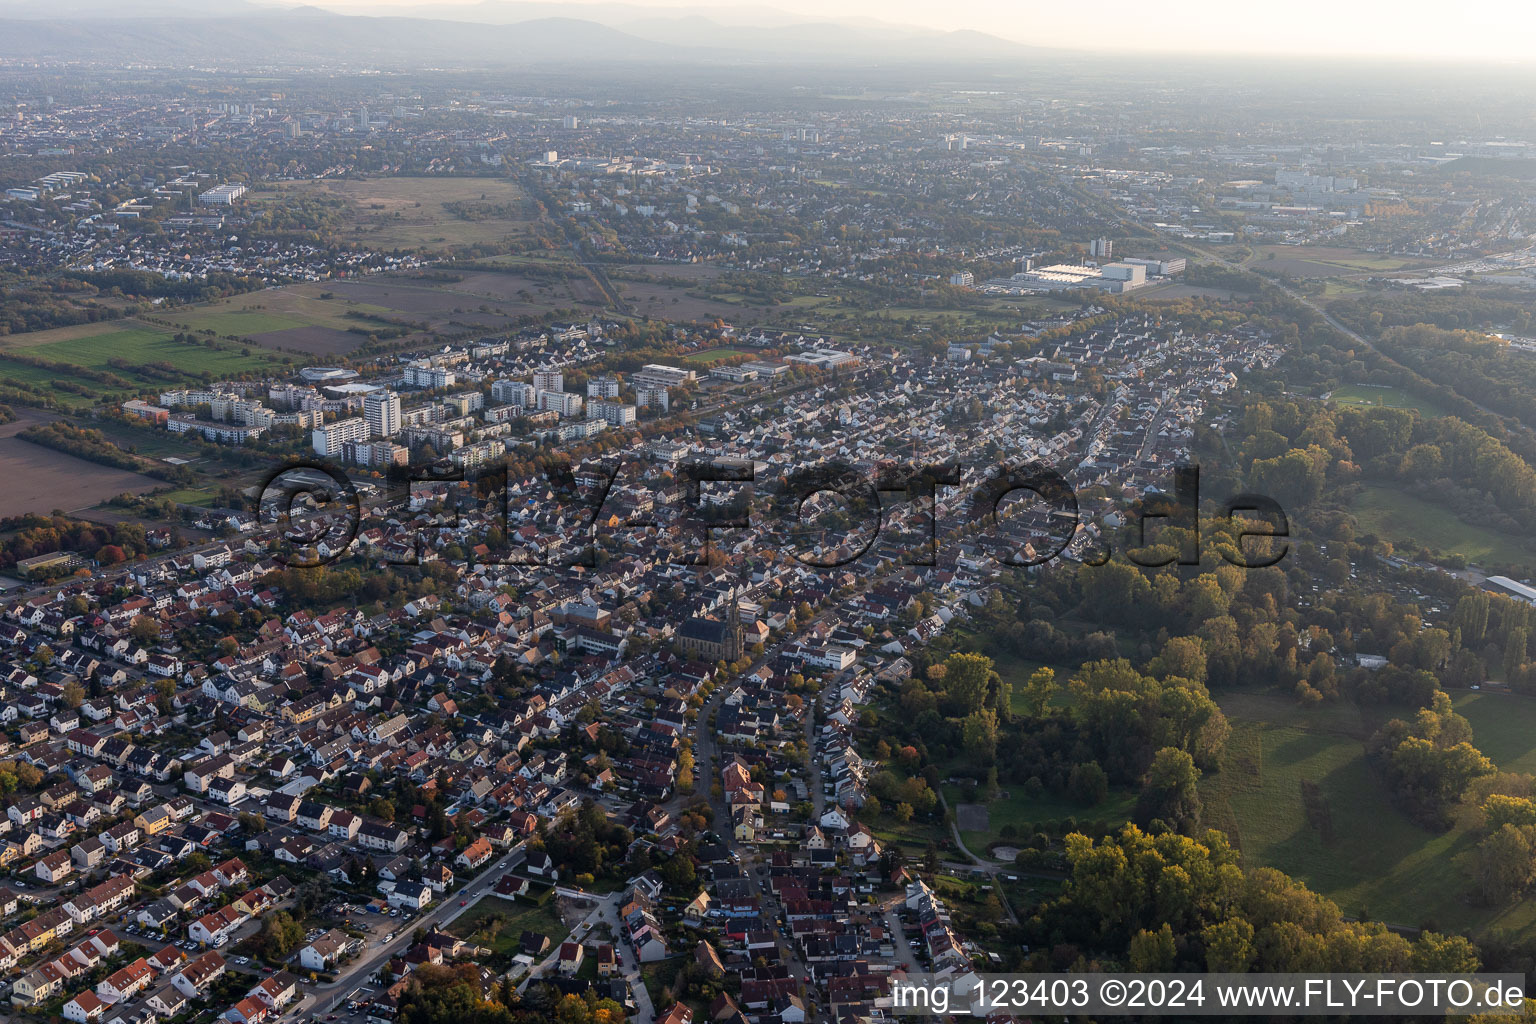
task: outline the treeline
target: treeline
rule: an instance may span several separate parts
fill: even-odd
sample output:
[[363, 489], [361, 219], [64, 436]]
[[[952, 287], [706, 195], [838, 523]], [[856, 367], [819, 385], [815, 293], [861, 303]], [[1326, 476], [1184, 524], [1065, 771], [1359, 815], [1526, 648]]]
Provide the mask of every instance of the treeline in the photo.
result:
[[[1372, 746], [1379, 770], [1405, 810], [1430, 826], [1442, 826], [1473, 780], [1490, 770], [1462, 720], [1450, 711], [1442, 686], [1464, 687], [1502, 676], [1518, 687], [1536, 685], [1530, 638], [1536, 630], [1536, 609], [1439, 576], [1418, 583], [1455, 607], [1449, 622], [1427, 628], [1417, 605], [1350, 586], [1352, 564], [1370, 567], [1381, 551], [1377, 541], [1354, 537], [1348, 516], [1320, 514], [1314, 524], [1327, 549], [1299, 539], [1283, 568], [1242, 569], [1225, 564], [1212, 571], [1150, 570], [1116, 559], [1102, 566], [1037, 575], [1014, 604], [1001, 589], [971, 615], [976, 647], [1014, 658], [1041, 658], [1030, 638], [1056, 638], [1056, 651], [1098, 649], [1069, 679], [1074, 700], [1060, 703], [1054, 670], [1042, 667], [1022, 682], [1022, 694], [989, 671], [979, 692], [974, 667], [961, 659], [962, 675], [924, 650], [913, 654], [916, 676], [899, 690], [895, 720], [881, 723], [888, 749], [912, 747], [916, 762], [960, 760], [949, 773], [971, 776], [992, 790], [1001, 780], [1032, 793], [1049, 792], [1089, 809], [1104, 801], [1108, 787], [1140, 788], [1136, 820], [1191, 834], [1200, 823], [1198, 779], [1220, 765], [1227, 724], [1211, 695], [1229, 687], [1269, 686], [1307, 706], [1342, 701], [1407, 708], [1404, 722], [1384, 729]], [[1298, 602], [1295, 589], [1320, 578], [1337, 583]], [[1223, 525], [1210, 523], [1205, 540], [1218, 549], [1231, 542]], [[1100, 631], [1085, 635], [1059, 627], [1059, 621], [1093, 622]], [[1356, 655], [1378, 655], [1386, 664], [1365, 669]]]
[[93, 301], [89, 290], [69, 291], [59, 282], [34, 282], [22, 275], [0, 274], [0, 289], [5, 295], [5, 302], [0, 307], [0, 336], [43, 330], [57, 327], [113, 320], [124, 315], [124, 310]]
[[1360, 333], [1375, 337], [1394, 327], [1432, 326], [1447, 331], [1472, 330], [1494, 324], [1503, 324], [1516, 333], [1528, 334], [1536, 329], [1536, 317], [1527, 301], [1517, 294], [1507, 297], [1481, 292], [1466, 293], [1459, 290], [1453, 292], [1406, 292], [1370, 293], [1358, 297], [1338, 299], [1328, 304], [1329, 313]]
[[1446, 330], [1422, 324], [1409, 327], [1392, 327], [1382, 332], [1379, 345], [1384, 352], [1427, 377], [1445, 384], [1478, 403], [1528, 424], [1536, 424], [1536, 360], [1530, 353], [1516, 352], [1502, 339], [1476, 331]]
[[61, 275], [64, 279], [77, 281], [101, 293], [142, 298], [167, 298], [182, 302], [206, 301], [263, 287], [259, 278], [214, 271], [201, 279], [173, 279], [154, 273], [129, 269], [114, 269], [105, 271], [69, 271]]
[[1242, 438], [1236, 446], [1239, 458], [1255, 489], [1307, 505], [1329, 491], [1358, 482], [1362, 477], [1403, 485], [1451, 508], [1476, 509], [1479, 520], [1510, 532], [1528, 533], [1536, 527], [1536, 473], [1526, 459], [1482, 428], [1453, 416], [1425, 418], [1408, 409], [1336, 407], [1274, 399], [1258, 399], [1248, 402], [1241, 421]]
[[135, 363], [120, 357], [110, 357], [107, 363], [115, 369], [135, 373], [142, 377], [153, 378], [173, 382], [182, 380], [186, 376], [169, 361], [158, 361], [151, 363]]
[[108, 525], [72, 519], [61, 515], [28, 514], [0, 519], [0, 532], [8, 535], [0, 544], [0, 568], [9, 569], [20, 560], [61, 550], [75, 552], [106, 562], [119, 562], [149, 552], [143, 525], [125, 523]]
[[496, 202], [483, 200], [455, 200], [442, 203], [442, 208], [458, 219], [470, 222], [478, 222], [490, 220], [518, 220], [524, 217], [526, 211], [523, 202]]
[[1201, 810], [1196, 786], [1203, 770], [1217, 769], [1230, 729], [1204, 682], [1203, 648], [1197, 637], [1172, 638], [1143, 672], [1123, 657], [1085, 663], [1069, 680], [1073, 699], [1067, 708], [1053, 703], [1061, 688], [1051, 667], [1038, 668], [1025, 682], [1016, 702], [1011, 684], [995, 673], [990, 657], [961, 651], [927, 664], [901, 685], [896, 700], [898, 715], [880, 724], [885, 731], [877, 749], [886, 767], [872, 778], [866, 814], [892, 813], [899, 822], [933, 812], [939, 779], [934, 765], [960, 759], [956, 772], [974, 771], [991, 797], [1004, 780], [1034, 797], [1048, 792], [1090, 809], [1106, 800], [1110, 786], [1141, 787], [1135, 817], [1144, 824], [1191, 833], [1198, 828]]
[[66, 404], [58, 400], [49, 390], [25, 381], [11, 380], [0, 385], [0, 402], [30, 407], [54, 410], [62, 410], [68, 408]]
[[[121, 389], [131, 389], [137, 386], [131, 381], [111, 372], [97, 370], [75, 364], [24, 353], [13, 350], [0, 351], [0, 359], [13, 363], [93, 381], [109, 387]], [[91, 394], [97, 393], [87, 388], [85, 393]]]
[[1472, 730], [1466, 719], [1453, 710], [1449, 696], [1442, 691], [1435, 693], [1430, 706], [1420, 710], [1411, 721], [1395, 718], [1382, 727], [1371, 740], [1370, 751], [1382, 766], [1395, 800], [1426, 827], [1444, 830], [1450, 826], [1450, 811], [1463, 799], [1473, 781], [1496, 773], [1493, 763], [1472, 745]]

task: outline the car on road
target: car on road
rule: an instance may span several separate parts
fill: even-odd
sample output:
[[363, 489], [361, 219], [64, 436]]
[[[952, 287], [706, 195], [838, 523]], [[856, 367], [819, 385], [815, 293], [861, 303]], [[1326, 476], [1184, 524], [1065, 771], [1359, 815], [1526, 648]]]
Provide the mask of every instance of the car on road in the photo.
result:
[[463, 907], [467, 906], [467, 900], [460, 900], [458, 906]]

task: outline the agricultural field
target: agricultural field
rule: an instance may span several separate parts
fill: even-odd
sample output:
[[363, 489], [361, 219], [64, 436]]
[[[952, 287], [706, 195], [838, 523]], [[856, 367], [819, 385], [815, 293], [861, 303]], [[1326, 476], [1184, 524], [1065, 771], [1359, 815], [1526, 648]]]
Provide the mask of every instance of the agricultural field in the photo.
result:
[[1226, 301], [1251, 299], [1251, 293], [1232, 289], [1177, 283], [1168, 283], [1149, 287], [1136, 293], [1139, 300], [1173, 300], [1195, 298], [1210, 298]]
[[[418, 249], [442, 253], [455, 247], [527, 241], [534, 216], [524, 191], [510, 179], [403, 177], [356, 180], [315, 180], [284, 183], [276, 187], [279, 193], [340, 199], [347, 207], [346, 222], [337, 233], [339, 239], [383, 250]], [[256, 192], [252, 201], [260, 201], [270, 193]]]
[[[157, 326], [125, 320], [71, 327], [9, 336], [0, 345], [0, 349], [127, 376], [132, 372], [111, 366], [111, 359], [120, 359], [132, 364], [171, 363], [185, 375], [194, 376], [207, 373], [219, 376], [269, 369], [274, 361], [268, 354], [257, 352], [246, 353], [226, 347], [212, 348], [175, 342], [171, 332]], [[164, 381], [163, 375], [154, 375], [154, 379]]]
[[68, 512], [90, 506], [123, 492], [142, 493], [164, 485], [162, 481], [137, 473], [84, 460], [14, 436], [20, 431], [52, 417], [29, 410], [19, 410], [20, 418], [0, 427], [0, 477], [12, 483], [0, 495], [0, 517], [18, 515], [30, 512], [46, 514], [58, 509]]
[[337, 295], [338, 284], [302, 284], [244, 294], [209, 303], [170, 310], [161, 315], [178, 330], [194, 332], [212, 331], [220, 337], [232, 336], [264, 348], [288, 350], [304, 355], [341, 355], [366, 339], [366, 335], [348, 329], [388, 328], [387, 318], [401, 318], [399, 311]]
[[[720, 277], [721, 269], [708, 264], [633, 264], [608, 269], [609, 281], [635, 313], [687, 320], [704, 320], [720, 318], [730, 320], [767, 315], [768, 308], [750, 297], [739, 294], [708, 294], [704, 289]], [[652, 277], [651, 281], [631, 279], [630, 274]]]
[[194, 464], [204, 459], [203, 451], [199, 446], [182, 435], [173, 434], [164, 429], [147, 425], [143, 427], [131, 426], [115, 419], [90, 420], [86, 425], [98, 430], [119, 447], [139, 455], [162, 460], [170, 458], [183, 460], [190, 464]]
[[520, 317], [543, 314], [558, 308], [604, 308], [601, 291], [581, 269], [568, 264], [562, 275], [532, 277], [514, 272], [472, 271], [454, 272], [460, 280], [442, 280], [405, 274], [286, 286], [170, 311], [163, 316], [178, 329], [196, 332], [210, 330], [221, 337], [232, 336], [254, 345], [318, 357], [345, 354], [375, 333], [401, 344], [426, 343], [435, 334], [451, 336], [505, 332], [515, 329]]
[[1391, 542], [1400, 550], [1410, 554], [1426, 547], [1432, 552], [1456, 554], [1481, 567], [1513, 566], [1536, 572], [1536, 550], [1517, 537], [1464, 521], [1451, 510], [1397, 488], [1369, 484], [1362, 486], [1350, 509], [1356, 517], [1358, 534], [1372, 533]]
[[1437, 404], [1397, 388], [1365, 385], [1344, 385], [1331, 392], [1326, 398], [1342, 405], [1367, 406], [1415, 410], [1427, 418], [1442, 416], [1445, 411]]
[[[0, 340], [0, 356], [13, 352], [17, 357], [41, 359], [99, 372], [109, 372], [132, 383], [132, 387], [113, 387], [61, 368], [28, 365], [0, 357], [0, 382], [15, 381], [42, 387], [59, 380], [77, 386], [80, 392], [54, 388], [54, 398], [75, 409], [93, 405], [102, 397], [130, 397], [198, 380], [205, 376], [217, 378], [271, 370], [279, 364], [271, 354], [225, 343], [214, 346], [176, 342], [170, 330], [133, 320], [121, 320], [13, 335]], [[113, 365], [113, 360], [121, 360], [125, 365]]]

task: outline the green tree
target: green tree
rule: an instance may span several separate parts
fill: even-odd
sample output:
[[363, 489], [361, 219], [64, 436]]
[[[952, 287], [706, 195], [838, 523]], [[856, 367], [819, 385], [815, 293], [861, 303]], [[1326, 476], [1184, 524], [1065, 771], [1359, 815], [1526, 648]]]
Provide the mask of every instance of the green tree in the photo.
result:
[[1202, 934], [1206, 951], [1206, 969], [1211, 972], [1246, 973], [1250, 968], [1255, 957], [1253, 925], [1241, 918], [1230, 918], [1207, 925]]
[[1030, 674], [1023, 687], [1023, 697], [1032, 715], [1037, 718], [1043, 717], [1059, 687], [1056, 682], [1054, 669], [1043, 665]]
[[1190, 835], [1198, 824], [1202, 808], [1198, 792], [1199, 772], [1188, 752], [1172, 747], [1165, 747], [1156, 752], [1149, 767], [1135, 810], [1135, 820], [1142, 825], [1160, 819], [1177, 831]]
[[1129, 950], [1130, 963], [1133, 970], [1139, 972], [1171, 971], [1176, 964], [1177, 950], [1171, 926], [1165, 922], [1156, 931], [1140, 930], [1131, 939]]
[[993, 666], [992, 659], [980, 654], [963, 652], [950, 655], [944, 662], [944, 677], [946, 701], [951, 713], [961, 717], [980, 711], [983, 707]]
[[1108, 794], [1108, 776], [1095, 760], [1075, 765], [1069, 774], [1067, 787], [1069, 795], [1073, 801], [1084, 806], [1096, 806], [1104, 801]]
[[1530, 883], [1533, 875], [1533, 853], [1536, 849], [1533, 839], [1531, 826], [1520, 828], [1506, 823], [1482, 841], [1476, 849], [1474, 864], [1474, 873], [1484, 902], [1493, 905], [1510, 899], [1522, 892]]
[[966, 749], [980, 764], [990, 765], [995, 761], [998, 738], [998, 722], [996, 712], [991, 709], [980, 709], [966, 716], [962, 724], [962, 738]]

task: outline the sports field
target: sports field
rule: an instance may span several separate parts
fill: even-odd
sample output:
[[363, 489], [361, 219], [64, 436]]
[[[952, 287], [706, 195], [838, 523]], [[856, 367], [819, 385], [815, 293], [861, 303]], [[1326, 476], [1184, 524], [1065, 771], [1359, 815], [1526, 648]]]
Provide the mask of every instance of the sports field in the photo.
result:
[[683, 358], [685, 362], [708, 364], [739, 356], [750, 355], [747, 350], [725, 347], [704, 350], [690, 354]]

